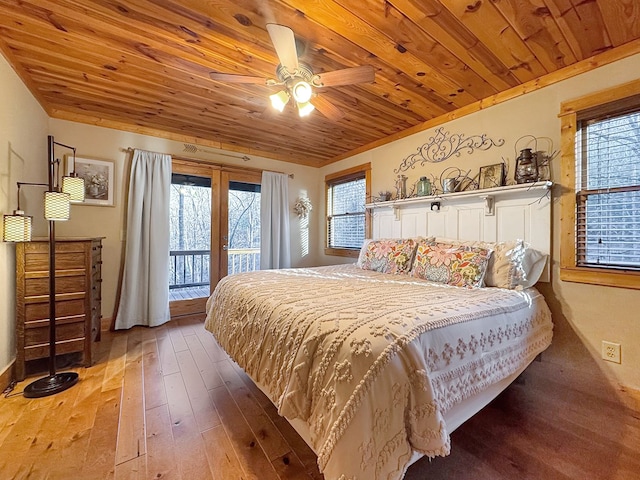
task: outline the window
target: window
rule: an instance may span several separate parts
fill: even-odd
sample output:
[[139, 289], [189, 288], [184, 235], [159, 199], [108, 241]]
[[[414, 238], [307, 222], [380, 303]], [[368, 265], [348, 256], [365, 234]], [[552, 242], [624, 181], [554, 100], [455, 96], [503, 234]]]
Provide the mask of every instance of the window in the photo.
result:
[[562, 199], [561, 279], [571, 281], [634, 288], [640, 288], [640, 175], [640, 82], [634, 82], [606, 92], [597, 94], [562, 105], [563, 138], [562, 177], [566, 183]]
[[370, 195], [370, 164], [366, 164], [325, 176], [327, 217], [326, 234], [326, 246], [325, 253], [330, 255], [357, 256], [365, 238], [369, 235], [369, 223], [365, 205]]

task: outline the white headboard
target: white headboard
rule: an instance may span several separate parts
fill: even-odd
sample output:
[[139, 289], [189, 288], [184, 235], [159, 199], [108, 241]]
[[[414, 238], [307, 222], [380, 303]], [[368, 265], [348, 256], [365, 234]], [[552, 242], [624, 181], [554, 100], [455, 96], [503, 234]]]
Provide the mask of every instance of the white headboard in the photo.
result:
[[[420, 236], [434, 236], [465, 240], [502, 241], [522, 239], [529, 243], [534, 248], [550, 256], [551, 252], [551, 182], [538, 182], [534, 184], [525, 184], [415, 198], [369, 204], [366, 207], [372, 211], [373, 238], [406, 238]], [[539, 281], [549, 281], [548, 265]]]

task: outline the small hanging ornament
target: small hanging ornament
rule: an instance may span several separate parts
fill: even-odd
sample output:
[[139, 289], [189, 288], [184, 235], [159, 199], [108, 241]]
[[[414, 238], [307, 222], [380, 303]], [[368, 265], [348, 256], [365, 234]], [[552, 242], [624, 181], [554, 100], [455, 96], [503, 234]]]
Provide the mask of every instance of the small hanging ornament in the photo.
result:
[[306, 218], [312, 209], [312, 205], [308, 197], [299, 197], [296, 201], [293, 208], [294, 212], [297, 214], [299, 218]]

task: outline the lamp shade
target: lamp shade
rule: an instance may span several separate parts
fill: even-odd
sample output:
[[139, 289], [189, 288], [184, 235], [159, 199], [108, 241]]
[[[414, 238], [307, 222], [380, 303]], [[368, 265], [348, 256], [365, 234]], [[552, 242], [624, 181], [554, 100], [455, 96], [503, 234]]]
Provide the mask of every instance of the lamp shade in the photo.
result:
[[305, 102], [307, 103], [298, 103], [298, 109], [299, 115], [300, 117], [304, 117], [310, 114], [315, 108], [310, 102]]
[[44, 215], [47, 220], [58, 221], [64, 221], [69, 219], [70, 215], [70, 195], [67, 193], [51, 191], [44, 192]]
[[279, 111], [282, 112], [289, 100], [289, 94], [285, 90], [281, 90], [281, 91], [275, 94], [270, 95], [270, 99], [273, 107]]
[[31, 226], [32, 216], [25, 216], [23, 211], [17, 210], [11, 215], [3, 215], [3, 241], [8, 242], [27, 242], [31, 240]]
[[74, 203], [83, 202], [85, 198], [85, 182], [83, 178], [75, 176], [64, 176], [62, 179], [62, 192], [70, 194], [70, 202]]
[[294, 99], [299, 103], [304, 103], [308, 102], [311, 98], [313, 92], [310, 84], [305, 81], [299, 81], [292, 87], [292, 91]]

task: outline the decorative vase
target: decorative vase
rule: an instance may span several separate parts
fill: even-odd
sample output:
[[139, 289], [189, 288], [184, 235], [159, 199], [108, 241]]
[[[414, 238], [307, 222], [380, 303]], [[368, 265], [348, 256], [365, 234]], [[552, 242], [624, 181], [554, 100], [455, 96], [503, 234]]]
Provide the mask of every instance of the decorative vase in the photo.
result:
[[431, 194], [431, 186], [430, 181], [425, 176], [421, 177], [417, 184], [417, 195], [420, 196], [427, 196]]

